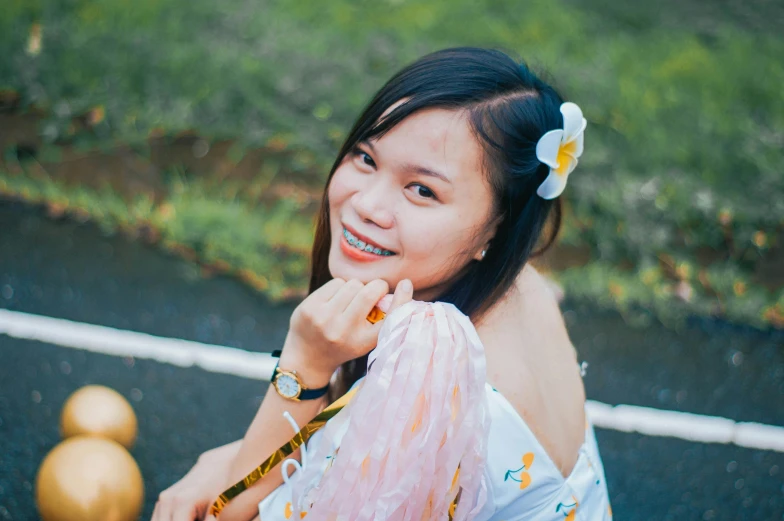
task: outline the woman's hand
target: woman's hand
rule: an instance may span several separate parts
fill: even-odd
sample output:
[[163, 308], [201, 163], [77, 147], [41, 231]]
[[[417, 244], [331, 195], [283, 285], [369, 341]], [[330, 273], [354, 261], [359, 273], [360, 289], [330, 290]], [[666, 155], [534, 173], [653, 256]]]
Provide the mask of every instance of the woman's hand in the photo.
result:
[[[307, 380], [308, 386], [315, 387], [326, 385], [334, 372], [341, 364], [367, 354], [376, 346], [383, 320], [373, 324], [367, 320], [367, 316], [375, 305], [389, 292], [387, 281], [376, 279], [364, 284], [356, 279], [348, 280], [334, 278], [309, 295], [293, 312], [288, 333], [281, 356], [281, 366], [297, 368]], [[398, 283], [389, 308], [383, 311], [390, 313], [398, 307], [412, 300], [413, 287], [409, 279], [403, 279]]]
[[229, 467], [240, 446], [241, 440], [209, 451], [201, 455], [196, 463], [184, 477], [160, 494], [152, 515], [151, 521], [200, 521], [205, 519], [209, 507], [219, 494], [224, 490]]

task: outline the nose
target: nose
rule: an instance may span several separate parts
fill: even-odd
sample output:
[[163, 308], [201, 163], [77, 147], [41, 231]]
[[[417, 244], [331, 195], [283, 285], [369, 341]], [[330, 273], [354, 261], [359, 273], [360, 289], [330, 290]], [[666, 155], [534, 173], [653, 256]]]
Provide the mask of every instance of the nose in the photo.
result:
[[392, 208], [394, 203], [393, 191], [391, 186], [386, 185], [383, 181], [374, 181], [368, 183], [358, 190], [351, 198], [351, 203], [357, 215], [361, 218], [363, 222], [373, 223], [382, 228], [387, 228], [391, 227], [394, 221], [394, 213]]

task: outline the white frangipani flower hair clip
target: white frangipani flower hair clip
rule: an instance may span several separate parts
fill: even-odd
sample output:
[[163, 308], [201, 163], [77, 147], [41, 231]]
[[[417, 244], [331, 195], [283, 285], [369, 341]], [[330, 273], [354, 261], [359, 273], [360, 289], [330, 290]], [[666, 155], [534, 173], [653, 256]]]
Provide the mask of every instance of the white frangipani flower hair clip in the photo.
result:
[[553, 199], [559, 196], [565, 188], [568, 176], [575, 168], [583, 151], [584, 131], [587, 125], [587, 121], [583, 116], [581, 109], [573, 102], [565, 102], [559, 107], [563, 116], [564, 128], [552, 130], [544, 134], [537, 143], [536, 150], [536, 155], [539, 161], [550, 167], [550, 173], [543, 183], [537, 188], [537, 194], [544, 199]]

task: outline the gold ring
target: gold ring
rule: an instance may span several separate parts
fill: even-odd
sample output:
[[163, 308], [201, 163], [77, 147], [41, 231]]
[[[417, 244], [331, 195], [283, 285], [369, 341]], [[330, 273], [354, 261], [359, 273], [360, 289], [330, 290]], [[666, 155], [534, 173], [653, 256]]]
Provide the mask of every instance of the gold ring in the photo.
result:
[[374, 324], [381, 320], [385, 318], [386, 313], [376, 306], [375, 305], [368, 315], [367, 320], [372, 324]]

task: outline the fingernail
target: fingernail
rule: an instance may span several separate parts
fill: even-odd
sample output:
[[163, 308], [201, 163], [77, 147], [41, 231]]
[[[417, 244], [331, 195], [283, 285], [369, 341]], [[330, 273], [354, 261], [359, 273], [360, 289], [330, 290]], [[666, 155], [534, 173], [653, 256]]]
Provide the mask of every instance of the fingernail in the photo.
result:
[[382, 311], [386, 313], [388, 312], [391, 306], [393, 299], [393, 294], [387, 294], [379, 300], [379, 302], [375, 305]]
[[410, 292], [413, 291], [413, 287], [411, 281], [408, 279], [404, 279], [400, 282], [401, 286], [401, 290], [406, 292]]

